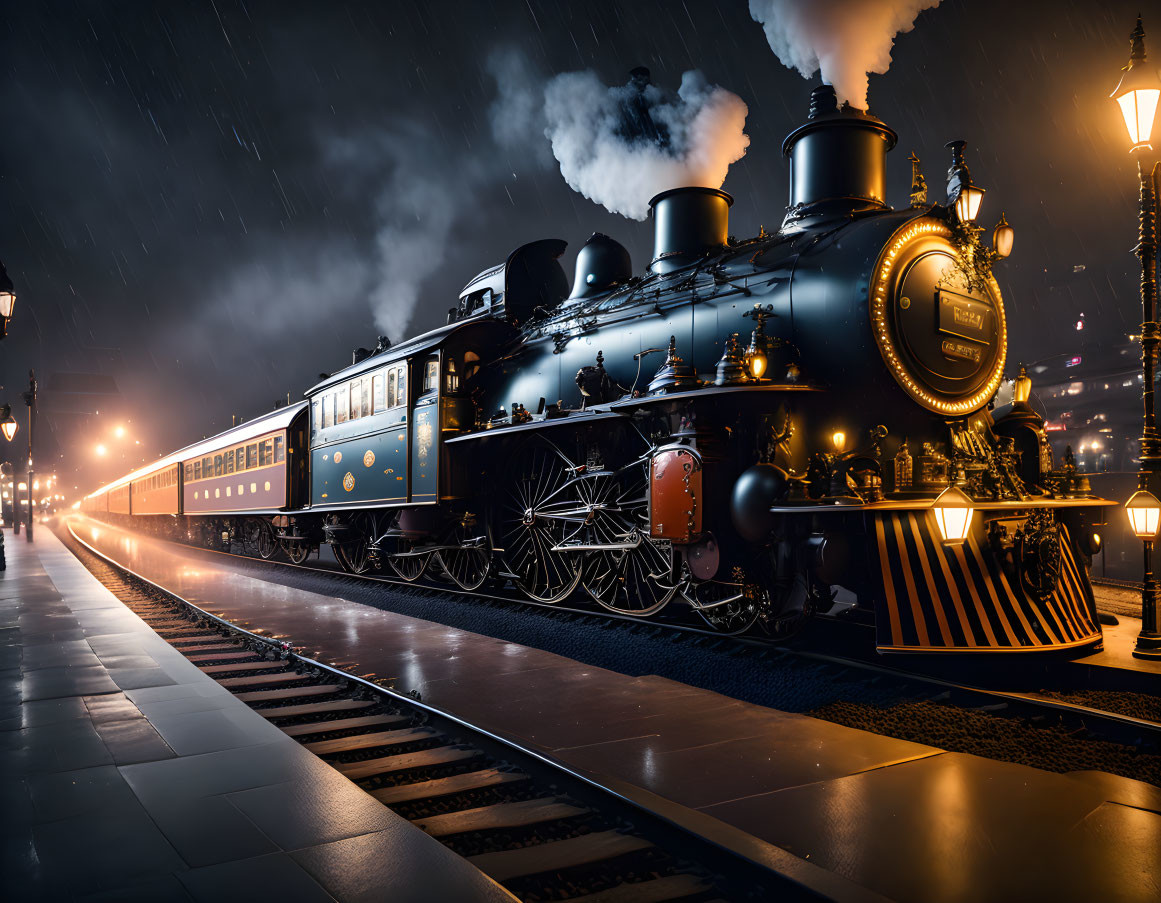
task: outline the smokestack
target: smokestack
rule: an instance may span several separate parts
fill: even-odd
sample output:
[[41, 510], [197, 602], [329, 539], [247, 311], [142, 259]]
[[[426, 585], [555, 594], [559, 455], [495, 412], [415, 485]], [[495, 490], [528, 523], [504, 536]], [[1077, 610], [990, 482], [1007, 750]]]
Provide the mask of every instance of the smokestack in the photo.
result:
[[791, 187], [789, 208], [782, 229], [806, 226], [826, 219], [863, 211], [886, 208], [886, 153], [896, 145], [897, 134], [875, 116], [848, 106], [839, 109], [834, 87], [823, 85], [813, 90], [808, 121], [789, 135], [783, 143], [783, 153], [790, 158]]
[[725, 247], [728, 233], [728, 210], [734, 200], [729, 194], [719, 189], [704, 187], [681, 187], [662, 192], [649, 201], [650, 213], [655, 222], [655, 251], [649, 270], [654, 273], [665, 274], [697, 261], [709, 253]]

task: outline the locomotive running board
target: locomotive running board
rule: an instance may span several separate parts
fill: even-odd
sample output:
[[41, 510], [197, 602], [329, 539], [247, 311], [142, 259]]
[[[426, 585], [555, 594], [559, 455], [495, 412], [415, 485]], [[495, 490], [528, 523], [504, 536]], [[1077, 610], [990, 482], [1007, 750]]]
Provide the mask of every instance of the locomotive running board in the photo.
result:
[[1067, 649], [1098, 643], [1102, 637], [1084, 567], [1075, 558], [1067, 529], [1060, 523], [1060, 572], [1055, 590], [1041, 599], [1026, 594], [1016, 581], [1011, 581], [990, 548], [982, 548], [974, 535], [964, 545], [945, 547], [934, 534], [924, 512], [886, 513], [874, 518], [878, 562], [871, 561], [871, 571], [878, 582], [877, 649], [881, 652], [993, 652]]

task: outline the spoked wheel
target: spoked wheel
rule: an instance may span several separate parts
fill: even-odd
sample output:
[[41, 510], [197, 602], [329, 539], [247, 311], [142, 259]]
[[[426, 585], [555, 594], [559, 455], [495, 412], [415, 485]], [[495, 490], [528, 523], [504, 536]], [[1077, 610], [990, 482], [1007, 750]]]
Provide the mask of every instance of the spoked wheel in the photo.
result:
[[618, 473], [608, 473], [606, 477], [578, 481], [581, 496], [592, 511], [582, 532], [585, 542], [601, 545], [622, 545], [623, 549], [589, 552], [584, 581], [585, 589], [594, 600], [607, 609], [621, 614], [642, 617], [654, 614], [667, 604], [677, 592], [678, 584], [674, 577], [672, 544], [668, 541], [650, 539], [647, 492], [647, 472], [642, 462], [635, 462]]
[[270, 560], [275, 554], [279, 547], [277, 540], [269, 523], [264, 520], [257, 520], [256, 534], [254, 538], [254, 546], [261, 559]]
[[491, 563], [491, 553], [487, 548], [475, 547], [444, 548], [435, 553], [440, 565], [444, 571], [459, 588], [465, 591], [474, 591], [484, 584], [489, 574]]
[[413, 552], [414, 544], [409, 540], [399, 538], [397, 551], [393, 554], [386, 556], [387, 564], [394, 573], [403, 580], [410, 582], [415, 582], [423, 575], [427, 568], [431, 557], [431, 552]]
[[284, 539], [280, 539], [280, 545], [284, 553], [291, 562], [295, 564], [301, 564], [308, 558], [311, 551], [311, 547], [310, 543], [304, 540]]
[[335, 556], [342, 568], [349, 573], [362, 574], [368, 571], [371, 567], [370, 545], [375, 538], [376, 520], [372, 514], [359, 513], [352, 516], [347, 526], [346, 541], [332, 545]]
[[534, 601], [554, 603], [566, 598], [579, 584], [582, 571], [580, 554], [554, 550], [584, 517], [576, 494], [577, 468], [558, 447], [544, 439], [538, 439], [515, 459], [489, 524], [494, 531], [493, 546], [503, 550], [503, 561], [517, 587]]
[[739, 635], [749, 630], [763, 613], [764, 592], [752, 586], [735, 583], [709, 581], [701, 583], [688, 585], [684, 592], [699, 615], [712, 629], [726, 635]]

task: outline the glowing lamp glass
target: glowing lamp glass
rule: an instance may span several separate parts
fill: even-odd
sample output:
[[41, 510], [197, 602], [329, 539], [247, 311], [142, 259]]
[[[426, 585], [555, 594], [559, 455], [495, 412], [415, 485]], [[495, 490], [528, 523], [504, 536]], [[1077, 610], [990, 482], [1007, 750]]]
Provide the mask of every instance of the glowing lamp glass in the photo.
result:
[[1023, 405], [1028, 403], [1030, 397], [1032, 380], [1025, 374], [1018, 377], [1014, 380], [1013, 393], [1013, 397], [1014, 403]]
[[1150, 492], [1142, 490], [1135, 493], [1125, 504], [1131, 528], [1138, 539], [1153, 539], [1156, 535], [1161, 524], [1161, 502]]
[[1132, 150], [1151, 147], [1150, 142], [1158, 102], [1161, 97], [1161, 87], [1142, 87], [1128, 90], [1115, 97], [1120, 107], [1130, 139], [1133, 145]]
[[835, 431], [831, 437], [833, 446], [836, 452], [843, 452], [846, 437], [844, 432], [840, 431]]
[[752, 349], [747, 356], [747, 365], [752, 377], [756, 379], [761, 379], [766, 370], [768, 362], [765, 352], [759, 349]]
[[10, 291], [0, 291], [0, 317], [7, 318], [11, 318], [13, 312], [16, 295]]
[[1008, 258], [1012, 252], [1014, 244], [1014, 228], [1006, 222], [1006, 218], [1002, 215], [1001, 219], [995, 228], [993, 235], [993, 248], [997, 256], [1001, 258]]
[[985, 190], [969, 184], [963, 186], [957, 196], [955, 203], [956, 212], [960, 221], [964, 223], [974, 222], [977, 218]]
[[943, 543], [950, 545], [962, 544], [968, 537], [974, 512], [974, 504], [971, 498], [955, 486], [951, 486], [939, 495], [934, 502], [932, 508]]
[[7, 418], [0, 422], [0, 431], [2, 431], [4, 436], [7, 441], [12, 441], [18, 429], [18, 425], [14, 418], [9, 414]]

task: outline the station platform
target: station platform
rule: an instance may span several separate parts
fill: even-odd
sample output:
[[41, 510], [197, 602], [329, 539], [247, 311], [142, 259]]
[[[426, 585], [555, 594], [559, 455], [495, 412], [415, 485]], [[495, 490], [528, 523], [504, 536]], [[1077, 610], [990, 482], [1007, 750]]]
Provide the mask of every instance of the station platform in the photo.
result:
[[654, 676], [633, 677], [597, 668], [548, 652], [254, 578], [232, 568], [226, 558], [79, 519], [73, 523], [80, 537], [136, 572], [224, 618], [284, 635], [323, 661], [342, 662], [391, 682], [399, 691], [420, 691], [425, 702], [499, 733], [519, 738], [608, 783], [623, 782], [759, 838], [876, 894], [903, 901], [1157, 900], [1161, 890], [1161, 788], [1101, 772], [1054, 773], [885, 737], [804, 716], [757, 706]]
[[45, 527], [31, 544], [7, 537], [7, 571], [0, 571], [0, 822], [4, 895], [7, 900], [164, 901], [250, 901], [270, 893], [281, 901], [440, 900], [509, 901], [515, 899], [500, 886], [358, 788], [197, 669], [103, 587]]

